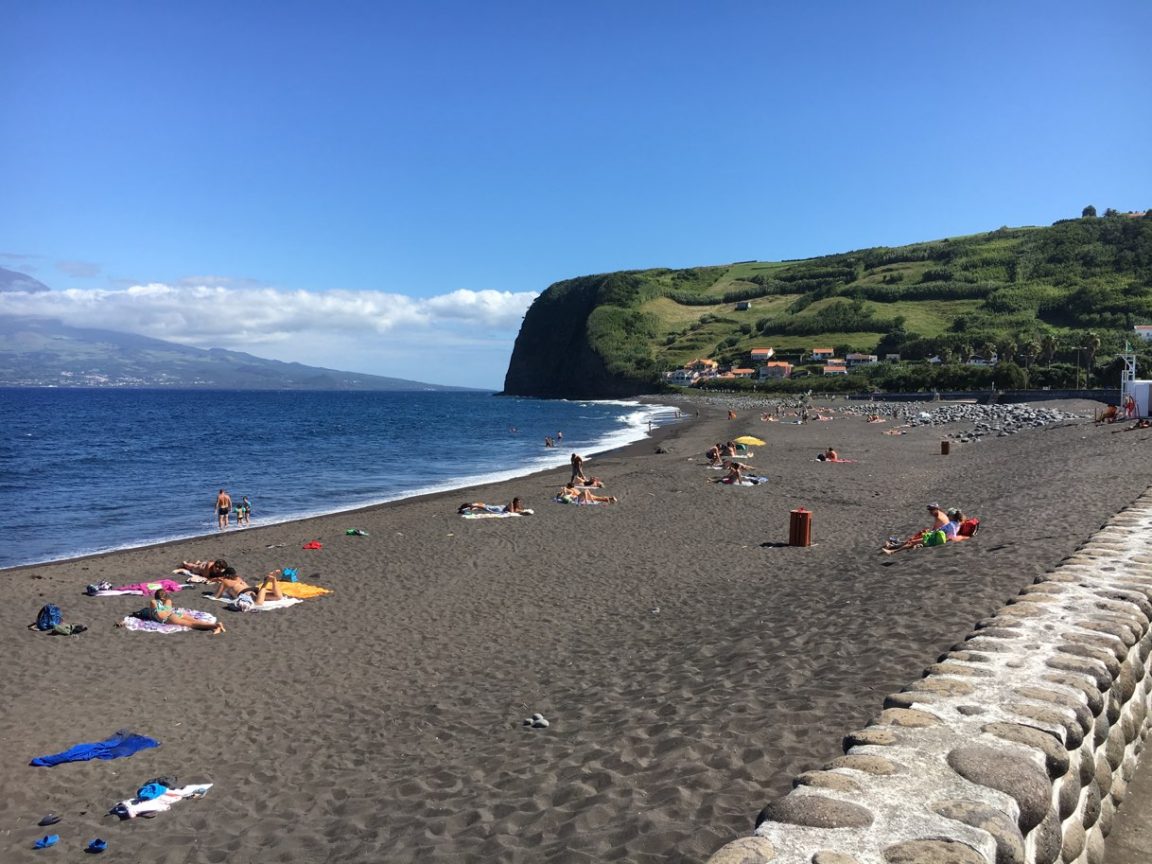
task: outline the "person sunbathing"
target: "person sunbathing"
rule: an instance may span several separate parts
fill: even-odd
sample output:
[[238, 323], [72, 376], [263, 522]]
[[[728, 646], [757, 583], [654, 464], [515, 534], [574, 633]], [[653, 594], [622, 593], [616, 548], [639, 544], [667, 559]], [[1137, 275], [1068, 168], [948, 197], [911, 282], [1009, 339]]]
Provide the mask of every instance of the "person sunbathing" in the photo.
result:
[[210, 580], [214, 579], [223, 573], [229, 565], [224, 559], [217, 559], [213, 561], [186, 561], [182, 562], [182, 568], [192, 573]]
[[716, 443], [705, 453], [710, 465], [717, 466], [721, 464], [722, 458], [722, 453], [723, 445]]
[[748, 471], [750, 467], [734, 460], [725, 460], [723, 466], [725, 469], [725, 473], [721, 478], [717, 478], [712, 482], [717, 482], [729, 484], [739, 484], [742, 479], [743, 472]]
[[896, 538], [890, 538], [881, 551], [888, 555], [896, 552], [931, 544], [926, 543], [927, 535], [938, 531], [948, 540], [948, 532], [945, 528], [951, 523], [947, 513], [937, 504], [932, 503], [927, 508], [933, 519], [933, 525], [920, 531], [903, 541]]
[[150, 619], [159, 623], [170, 624], [198, 630], [208, 630], [215, 634], [225, 633], [223, 625], [218, 622], [212, 623], [188, 616], [176, 611], [168, 592], [163, 589], [158, 589], [150, 601], [148, 609], [148, 615]]
[[607, 503], [612, 504], [617, 503], [617, 498], [610, 496], [601, 496], [595, 495], [590, 489], [577, 489], [570, 481], [561, 491], [557, 498], [567, 503], [589, 504], [590, 503]]
[[279, 579], [282, 574], [281, 570], [272, 571], [267, 574], [259, 587], [249, 586], [246, 580], [239, 576], [233, 568], [228, 568], [225, 574], [217, 580], [217, 589], [214, 598], [240, 599], [243, 595], [250, 595], [257, 606], [263, 605], [266, 599], [281, 600], [284, 596], [279, 585]]

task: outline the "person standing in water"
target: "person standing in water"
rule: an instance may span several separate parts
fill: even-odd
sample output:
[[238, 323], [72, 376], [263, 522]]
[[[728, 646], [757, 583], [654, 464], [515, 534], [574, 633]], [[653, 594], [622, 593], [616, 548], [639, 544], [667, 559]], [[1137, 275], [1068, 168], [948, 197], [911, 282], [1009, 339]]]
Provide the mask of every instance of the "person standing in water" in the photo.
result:
[[226, 490], [221, 487], [216, 500], [216, 512], [218, 520], [218, 527], [221, 531], [229, 526], [229, 517], [232, 507], [232, 502], [230, 497]]

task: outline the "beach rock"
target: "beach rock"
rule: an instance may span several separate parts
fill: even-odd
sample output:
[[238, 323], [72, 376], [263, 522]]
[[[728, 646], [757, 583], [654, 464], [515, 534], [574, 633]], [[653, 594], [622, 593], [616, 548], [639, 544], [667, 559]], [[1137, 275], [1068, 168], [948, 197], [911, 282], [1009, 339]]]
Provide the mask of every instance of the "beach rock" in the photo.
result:
[[815, 770], [802, 773], [793, 779], [792, 783], [793, 787], [806, 786], [830, 789], [847, 793], [858, 793], [862, 791], [860, 785], [854, 780], [846, 775], [830, 771]]
[[1069, 753], [1055, 736], [1032, 727], [1016, 724], [997, 722], [984, 725], [981, 731], [994, 735], [1000, 739], [1025, 745], [1044, 753], [1046, 767], [1051, 778], [1055, 779], [1067, 773], [1070, 765]]
[[758, 837], [745, 837], [728, 843], [709, 858], [707, 864], [770, 864], [776, 857], [775, 849], [766, 838]]
[[1046, 776], [1030, 762], [1025, 759], [997, 749], [981, 745], [969, 745], [954, 749], [947, 756], [948, 765], [961, 776], [970, 781], [1005, 793], [1016, 801], [1020, 810], [1019, 823], [1022, 830], [1027, 832], [1038, 826], [1048, 812], [1051, 795], [1051, 786]]
[[945, 817], [988, 832], [993, 838], [997, 846], [996, 864], [1025, 864], [1025, 843], [1023, 834], [1013, 820], [1005, 813], [994, 808], [975, 801], [957, 800], [938, 802], [933, 808], [936, 813]]
[[798, 795], [793, 793], [766, 806], [761, 812], [758, 824], [767, 821], [817, 828], [863, 828], [872, 824], [874, 818], [872, 813], [860, 805], [816, 795]]
[[987, 864], [986, 859], [971, 847], [959, 842], [945, 839], [907, 841], [885, 848], [883, 852], [885, 863], [890, 864]]
[[813, 855], [811, 860], [812, 864], [860, 864], [859, 859], [852, 854], [837, 851], [827, 850], [820, 850]]

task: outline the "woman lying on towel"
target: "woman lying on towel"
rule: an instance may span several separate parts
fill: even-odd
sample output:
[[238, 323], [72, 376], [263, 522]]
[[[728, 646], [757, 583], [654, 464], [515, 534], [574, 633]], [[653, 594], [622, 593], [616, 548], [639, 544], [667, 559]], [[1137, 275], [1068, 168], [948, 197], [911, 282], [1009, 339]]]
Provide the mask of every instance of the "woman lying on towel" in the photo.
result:
[[473, 502], [461, 504], [457, 509], [458, 515], [467, 515], [488, 513], [495, 514], [507, 513], [512, 514], [523, 514], [525, 510], [519, 497], [514, 497], [508, 505], [492, 505], [481, 502]]
[[148, 614], [151, 619], [159, 623], [170, 624], [200, 630], [208, 630], [215, 634], [225, 633], [225, 629], [222, 624], [205, 622], [182, 614], [176, 610], [168, 592], [163, 589], [158, 589], [149, 603]]
[[258, 588], [249, 586], [245, 579], [239, 576], [233, 568], [229, 567], [223, 576], [217, 579], [217, 590], [214, 596], [218, 598], [224, 597], [234, 599], [238, 599], [245, 594], [253, 596], [256, 606], [263, 605], [266, 599], [281, 600], [284, 596], [279, 585], [279, 579], [282, 575], [282, 570], [275, 570], [268, 573]]
[[617, 498], [610, 496], [598, 496], [588, 489], [578, 489], [571, 483], [567, 483], [559, 493], [556, 500], [563, 503], [590, 504], [604, 503], [611, 504], [617, 503]]
[[205, 578], [210, 580], [215, 578], [222, 574], [229, 565], [224, 559], [217, 559], [213, 561], [186, 561], [182, 562], [182, 567], [191, 573]]

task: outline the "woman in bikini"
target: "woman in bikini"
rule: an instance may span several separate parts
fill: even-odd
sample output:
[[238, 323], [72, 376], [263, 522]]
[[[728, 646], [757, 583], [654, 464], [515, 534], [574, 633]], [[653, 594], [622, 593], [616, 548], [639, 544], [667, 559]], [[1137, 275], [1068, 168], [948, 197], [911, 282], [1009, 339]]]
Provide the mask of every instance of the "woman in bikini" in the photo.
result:
[[259, 588], [249, 586], [245, 579], [239, 576], [233, 568], [227, 568], [223, 576], [216, 580], [218, 584], [217, 590], [214, 596], [218, 598], [238, 599], [245, 594], [252, 595], [256, 606], [263, 605], [266, 599], [281, 600], [284, 596], [278, 582], [282, 574], [281, 570], [272, 571], [266, 575]]
[[163, 589], [158, 589], [150, 601], [148, 612], [150, 619], [159, 623], [171, 624], [198, 630], [207, 630], [215, 634], [220, 634], [226, 631], [221, 623], [211, 623], [187, 616], [177, 612], [168, 592]]

